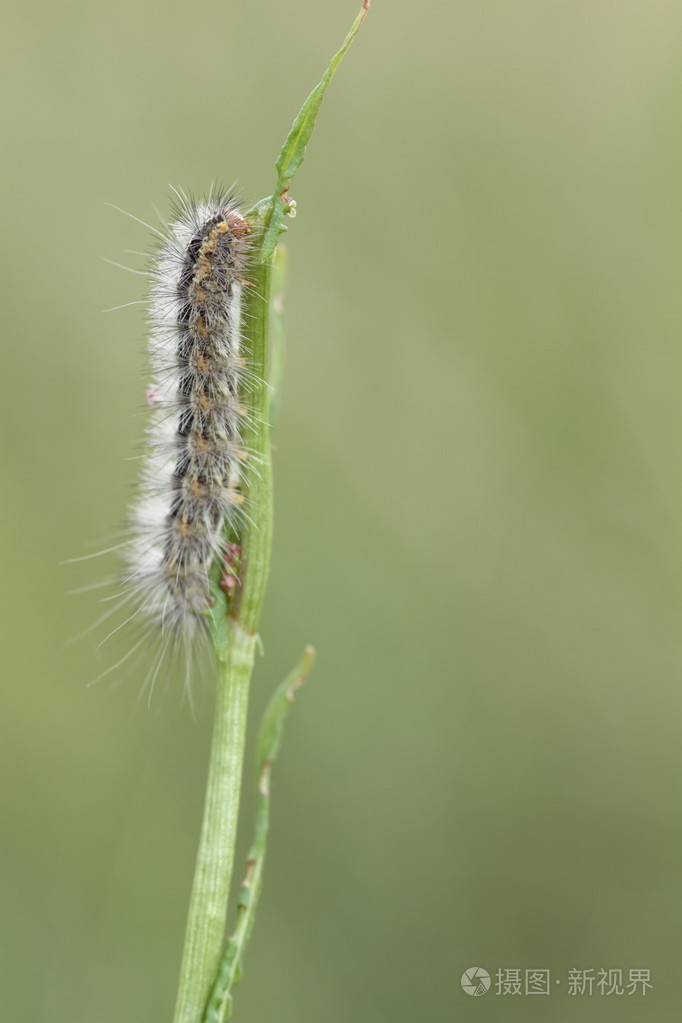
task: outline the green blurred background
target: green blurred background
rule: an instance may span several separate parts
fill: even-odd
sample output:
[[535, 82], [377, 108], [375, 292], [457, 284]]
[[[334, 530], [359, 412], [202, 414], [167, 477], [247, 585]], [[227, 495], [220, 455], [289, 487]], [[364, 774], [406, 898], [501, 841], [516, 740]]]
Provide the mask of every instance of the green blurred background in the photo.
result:
[[[237, 1023], [410, 1023], [435, 1020], [671, 1020], [680, 1013], [682, 613], [680, 273], [682, 269], [682, 10], [676, 0], [472, 0], [422, 5], [378, 0], [323, 104], [319, 125], [295, 187], [299, 216], [289, 231], [288, 360], [276, 441], [276, 535], [250, 730], [270, 692], [307, 641], [318, 649], [318, 666], [292, 717], [276, 776], [273, 828], [263, 902], [236, 1005]], [[5, 7], [2, 53], [5, 152], [2, 206], [4, 551], [2, 620], [5, 673], [0, 730], [2, 869], [0, 1019], [25, 1023], [167, 1023], [171, 1018], [201, 809], [211, 716], [211, 680], [198, 684], [195, 722], [173, 677], [147, 708], [137, 677], [87, 686], [131, 641], [119, 633], [101, 656], [92, 637], [64, 646], [98, 616], [97, 594], [63, 595], [113, 570], [105, 560], [62, 566], [116, 529], [129, 498], [144, 381], [144, 309], [100, 310], [144, 297], [144, 281], [99, 261], [148, 246], [149, 232], [104, 205], [112, 201], [148, 221], [167, 207], [168, 183], [198, 191], [236, 178], [248, 202], [267, 194], [274, 181], [272, 164], [288, 125], [355, 15], [355, 0], [241, 3], [10, 3]], [[474, 964], [489, 969], [546, 968], [561, 982], [549, 997], [465, 996], [460, 973]], [[649, 968], [654, 986], [647, 996], [567, 996], [571, 968]]]

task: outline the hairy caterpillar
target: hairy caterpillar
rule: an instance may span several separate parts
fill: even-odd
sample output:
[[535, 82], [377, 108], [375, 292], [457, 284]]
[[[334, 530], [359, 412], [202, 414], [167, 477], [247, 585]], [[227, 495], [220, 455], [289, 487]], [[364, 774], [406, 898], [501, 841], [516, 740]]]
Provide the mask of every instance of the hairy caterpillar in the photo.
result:
[[[146, 625], [145, 634], [154, 631], [189, 649], [197, 633], [205, 631], [205, 613], [211, 604], [209, 573], [216, 556], [223, 555], [228, 566], [238, 559], [238, 546], [227, 542], [225, 522], [236, 525], [244, 499], [240, 486], [248, 453], [242, 441], [249, 376], [241, 345], [241, 296], [248, 276], [251, 228], [230, 193], [216, 194], [196, 205], [178, 192], [178, 201], [150, 270], [149, 347], [152, 381], [146, 393], [150, 414], [137, 498], [128, 510], [129, 539], [122, 548], [128, 571], [124, 580], [125, 598], [132, 597], [135, 606], [132, 616]], [[235, 585], [235, 575], [228, 572], [222, 583]]]

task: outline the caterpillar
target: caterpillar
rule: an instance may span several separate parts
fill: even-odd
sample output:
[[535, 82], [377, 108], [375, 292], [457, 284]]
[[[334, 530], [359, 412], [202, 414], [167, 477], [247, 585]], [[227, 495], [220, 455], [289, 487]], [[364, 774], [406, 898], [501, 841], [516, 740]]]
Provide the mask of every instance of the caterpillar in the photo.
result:
[[128, 510], [130, 538], [122, 550], [127, 569], [125, 585], [145, 626], [190, 643], [207, 626], [204, 614], [210, 605], [209, 571], [217, 556], [233, 557], [237, 545], [227, 543], [225, 524], [237, 522], [244, 500], [241, 484], [248, 454], [242, 439], [249, 375], [241, 344], [241, 298], [248, 281], [251, 228], [231, 193], [214, 194], [197, 205], [178, 192], [178, 200], [150, 271], [149, 348], [152, 382], [146, 392], [149, 420], [137, 498]]

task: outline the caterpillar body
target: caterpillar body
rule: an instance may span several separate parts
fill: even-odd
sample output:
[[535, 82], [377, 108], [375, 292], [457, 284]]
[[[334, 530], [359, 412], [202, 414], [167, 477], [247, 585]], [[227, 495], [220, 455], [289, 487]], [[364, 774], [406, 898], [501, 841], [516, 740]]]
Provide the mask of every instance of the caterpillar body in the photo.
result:
[[247, 453], [241, 436], [247, 411], [244, 395], [248, 385], [248, 370], [241, 348], [241, 302], [243, 286], [247, 286], [251, 228], [230, 194], [219, 194], [197, 205], [181, 196], [152, 267], [149, 315], [149, 346], [153, 382], [147, 392], [150, 415], [138, 497], [129, 510], [130, 539], [123, 548], [128, 570], [126, 582], [139, 614], [149, 629], [159, 628], [163, 635], [190, 641], [206, 624], [204, 613], [210, 605], [209, 571], [216, 557], [235, 548], [225, 540], [225, 521], [234, 523], [244, 499], [241, 487]]

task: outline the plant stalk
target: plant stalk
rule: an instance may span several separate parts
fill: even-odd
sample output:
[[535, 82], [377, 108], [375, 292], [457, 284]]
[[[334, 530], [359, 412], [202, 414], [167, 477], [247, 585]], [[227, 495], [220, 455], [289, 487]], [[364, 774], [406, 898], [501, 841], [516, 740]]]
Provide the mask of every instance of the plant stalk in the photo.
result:
[[[233, 866], [245, 736], [248, 691], [258, 638], [257, 633], [269, 567], [272, 531], [272, 476], [270, 447], [271, 397], [269, 385], [268, 345], [273, 266], [277, 244], [286, 228], [285, 219], [296, 211], [288, 192], [293, 178], [303, 160], [326, 89], [364, 21], [371, 0], [362, 0], [361, 8], [339, 51], [333, 56], [320, 82], [305, 100], [286, 139], [276, 163], [277, 183], [273, 194], [246, 212], [254, 237], [249, 285], [244, 296], [244, 352], [254, 385], [248, 396], [250, 415], [245, 419], [244, 446], [249, 452], [245, 485], [246, 513], [238, 531], [238, 587], [229, 596], [218, 586], [223, 566], [217, 564], [213, 585], [214, 604], [208, 616], [218, 663], [215, 717], [203, 822], [189, 912], [174, 1023], [203, 1023], [216, 983], [219, 1016], [229, 1009], [230, 990], [253, 920], [253, 912], [241, 917], [233, 972], [228, 971], [225, 990], [220, 988], [220, 966], [225, 936], [228, 901]], [[261, 808], [263, 817], [256, 848], [257, 879], [259, 887], [267, 822], [267, 799]], [[284, 711], [274, 716], [280, 729]], [[277, 389], [280, 368], [276, 367], [274, 384]], [[304, 655], [303, 668], [313, 654]]]
[[176, 1023], [194, 1023], [201, 1020], [208, 995], [212, 987], [221, 957], [230, 879], [232, 874], [238, 815], [245, 736], [249, 684], [254, 658], [256, 636], [245, 633], [234, 620], [228, 627], [230, 646], [225, 660], [220, 662], [204, 815], [189, 911], [175, 1018]]
[[268, 419], [267, 348], [271, 278], [271, 265], [259, 262], [254, 266], [245, 303], [245, 337], [249, 366], [253, 368], [254, 388], [249, 396], [251, 408], [244, 437], [250, 456], [246, 491], [249, 514], [241, 530], [240, 587], [230, 606], [223, 592], [216, 585], [211, 620], [212, 640], [218, 656], [215, 716], [203, 820], [189, 911], [174, 1023], [201, 1023], [216, 978], [222, 956], [235, 846], [245, 739], [248, 692], [258, 639], [257, 632], [269, 567], [272, 527], [272, 478]]

